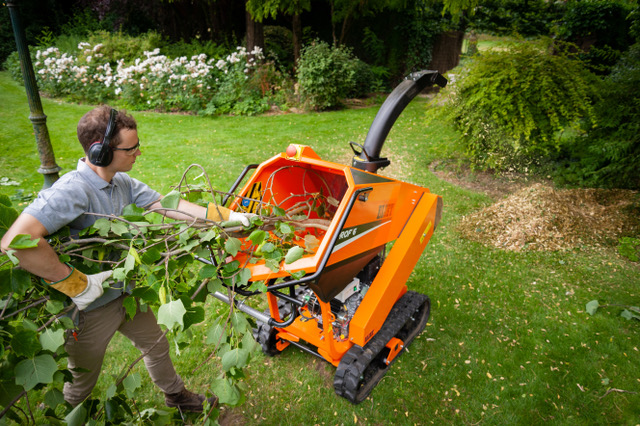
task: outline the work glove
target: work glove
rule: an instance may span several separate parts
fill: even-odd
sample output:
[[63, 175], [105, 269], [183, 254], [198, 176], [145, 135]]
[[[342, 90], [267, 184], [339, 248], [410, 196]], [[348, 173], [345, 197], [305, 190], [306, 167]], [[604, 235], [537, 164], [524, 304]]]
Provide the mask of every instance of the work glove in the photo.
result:
[[227, 208], [217, 205], [213, 203], [209, 203], [207, 207], [206, 215], [206, 219], [219, 222], [220, 221], [239, 221], [247, 228], [250, 224], [250, 218], [257, 215], [250, 213], [236, 212]]
[[70, 274], [62, 280], [55, 282], [51, 282], [47, 280], [42, 280], [47, 284], [70, 297], [73, 302], [75, 303], [79, 310], [83, 310], [90, 304], [102, 295], [104, 291], [102, 285], [102, 283], [112, 276], [113, 271], [107, 271], [95, 274], [87, 275], [79, 271], [69, 264], [72, 270]]

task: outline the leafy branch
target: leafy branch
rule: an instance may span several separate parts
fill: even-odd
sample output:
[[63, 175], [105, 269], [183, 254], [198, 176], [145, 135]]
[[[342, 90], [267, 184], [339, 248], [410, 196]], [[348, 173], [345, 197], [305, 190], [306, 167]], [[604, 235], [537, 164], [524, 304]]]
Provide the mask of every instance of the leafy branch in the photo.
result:
[[[72, 236], [66, 228], [49, 237], [49, 242], [61, 259], [88, 274], [112, 268], [114, 281], [135, 282], [135, 286], [123, 303], [128, 316], [133, 317], [137, 310], [157, 309], [157, 322], [166, 328], [163, 337], [170, 333], [179, 337], [193, 325], [203, 322], [205, 317], [204, 303], [207, 294], [224, 290], [232, 301], [238, 290], [264, 291], [267, 283], [253, 280], [248, 266], [260, 261], [276, 272], [307, 254], [315, 253], [338, 204], [325, 181], [321, 191], [279, 196], [273, 188], [277, 173], [286, 173], [289, 167], [278, 169], [271, 174], [259, 199], [249, 199], [259, 207], [249, 229], [233, 222], [218, 223], [195, 217], [177, 209], [181, 199], [204, 204], [212, 200], [217, 203], [225, 196], [236, 195], [214, 191], [208, 178], [200, 166], [191, 165], [183, 175], [178, 186], [161, 200], [162, 208], [146, 209], [133, 205], [126, 206], [120, 216], [93, 214], [98, 217], [92, 226]], [[18, 260], [10, 255], [0, 266], [0, 357], [3, 367], [0, 373], [0, 386], [5, 396], [0, 399], [3, 410], [0, 417], [6, 416], [17, 422], [35, 421], [27, 398], [28, 414], [15, 404], [32, 392], [44, 391], [59, 397], [44, 398], [48, 416], [55, 417], [61, 404], [66, 422], [84, 422], [90, 417], [95, 421], [120, 422], [164, 417], [158, 410], [139, 410], [134, 400], [141, 382], [132, 369], [144, 357], [144, 353], [124, 367], [114, 382], [99, 400], [87, 401], [73, 409], [64, 402], [58, 389], [70, 376], [66, 369], [59, 369], [55, 359], [64, 356], [65, 330], [75, 328], [72, 318], [74, 307], [63, 294], [39, 283], [38, 279], [19, 267], [9, 267]], [[244, 370], [258, 346], [251, 335], [251, 326], [244, 315], [231, 305], [206, 332], [206, 344], [214, 347], [206, 360], [195, 368], [194, 372], [217, 356], [221, 360], [220, 375], [213, 381], [211, 390], [219, 396], [221, 404], [233, 406], [244, 402]], [[0, 231], [4, 232], [17, 216], [8, 199], [0, 197]], [[10, 244], [13, 251], [33, 247], [38, 243], [25, 235]], [[198, 168], [203, 172], [191, 182], [187, 180], [187, 171]], [[163, 214], [169, 211], [179, 212], [183, 220], [168, 219]], [[218, 410], [211, 410], [201, 421], [214, 421]], [[211, 264], [203, 264], [197, 259], [209, 259]], [[169, 410], [169, 416], [175, 416], [178, 412]]]

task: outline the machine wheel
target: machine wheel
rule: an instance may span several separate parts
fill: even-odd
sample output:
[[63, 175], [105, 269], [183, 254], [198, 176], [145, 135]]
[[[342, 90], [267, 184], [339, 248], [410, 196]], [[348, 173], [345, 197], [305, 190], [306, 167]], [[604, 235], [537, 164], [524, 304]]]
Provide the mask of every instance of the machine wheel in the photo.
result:
[[266, 324], [260, 322], [257, 327], [258, 328], [253, 329], [253, 335], [256, 342], [260, 344], [264, 353], [269, 356], [274, 356], [281, 352], [276, 348], [276, 338], [277, 330], [274, 328]]
[[[256, 342], [260, 344], [264, 353], [269, 356], [274, 356], [280, 353], [276, 346], [277, 341], [276, 336], [278, 331], [273, 327], [260, 321], [257, 321], [257, 326], [251, 331]], [[277, 305], [282, 319], [290, 315], [291, 309], [289, 304], [279, 301]], [[264, 313], [269, 314], [269, 310], [265, 310]]]
[[414, 292], [407, 292], [393, 307], [379, 332], [363, 347], [355, 345], [345, 354], [337, 368], [334, 380], [334, 388], [337, 394], [356, 404], [362, 402], [369, 394], [390, 368], [396, 358], [389, 364], [384, 361], [390, 351], [385, 346], [394, 336], [404, 341], [404, 346], [401, 353], [424, 328], [427, 322], [430, 312], [430, 299], [425, 295]]

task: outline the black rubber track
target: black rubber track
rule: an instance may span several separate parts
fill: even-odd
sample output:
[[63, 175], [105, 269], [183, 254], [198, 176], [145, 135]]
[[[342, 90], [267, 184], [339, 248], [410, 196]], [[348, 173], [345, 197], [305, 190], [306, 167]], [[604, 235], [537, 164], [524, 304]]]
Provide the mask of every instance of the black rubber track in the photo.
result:
[[343, 357], [337, 368], [334, 380], [334, 388], [336, 393], [355, 404], [362, 402], [370, 393], [378, 382], [382, 379], [393, 363], [386, 364], [385, 359], [390, 350], [385, 346], [394, 336], [404, 341], [404, 346], [399, 355], [425, 327], [430, 313], [430, 301], [427, 296], [410, 290], [396, 302], [380, 330], [364, 347], [354, 345]]

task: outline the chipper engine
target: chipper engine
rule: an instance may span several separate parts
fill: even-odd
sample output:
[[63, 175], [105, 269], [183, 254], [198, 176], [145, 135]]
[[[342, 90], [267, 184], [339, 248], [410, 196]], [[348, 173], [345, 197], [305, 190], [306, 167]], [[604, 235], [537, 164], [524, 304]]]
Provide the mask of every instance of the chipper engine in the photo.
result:
[[[409, 75], [392, 93], [383, 104], [371, 126], [364, 144], [350, 143], [354, 154], [351, 167], [324, 161], [308, 146], [292, 145], [284, 152], [258, 165], [247, 166], [229, 192], [234, 194], [251, 170], [251, 175], [229, 205], [232, 209], [259, 213], [274, 206], [295, 221], [302, 215], [307, 226], [295, 231], [294, 243], [303, 249], [304, 255], [287, 264], [284, 260], [275, 265], [242, 249], [235, 259], [251, 271], [250, 282], [264, 281], [263, 291], [249, 291], [245, 288], [231, 288], [234, 294], [244, 296], [265, 295], [269, 311], [261, 311], [219, 292], [213, 295], [256, 319], [255, 338], [267, 355], [273, 356], [291, 345], [325, 360], [337, 367], [334, 382], [335, 393], [356, 404], [364, 400], [402, 352], [425, 327], [430, 313], [430, 302], [427, 296], [407, 289], [406, 282], [439, 222], [442, 209], [442, 197], [433, 194], [426, 188], [378, 175], [377, 170], [390, 164], [389, 159], [379, 156], [382, 146], [393, 124], [410, 101], [425, 88], [435, 84], [444, 87], [448, 81], [436, 71], [423, 71]], [[251, 247], [251, 241], [243, 241], [244, 246]]]

